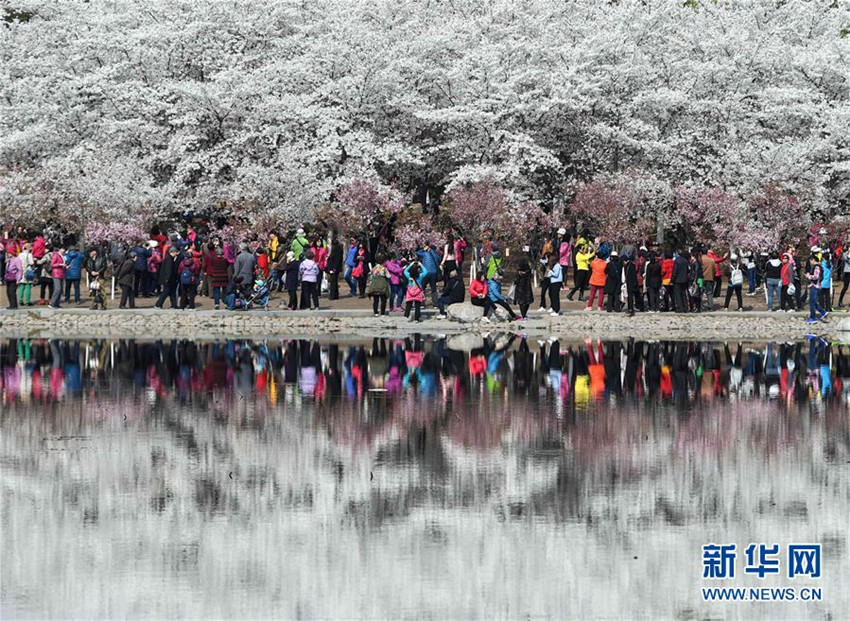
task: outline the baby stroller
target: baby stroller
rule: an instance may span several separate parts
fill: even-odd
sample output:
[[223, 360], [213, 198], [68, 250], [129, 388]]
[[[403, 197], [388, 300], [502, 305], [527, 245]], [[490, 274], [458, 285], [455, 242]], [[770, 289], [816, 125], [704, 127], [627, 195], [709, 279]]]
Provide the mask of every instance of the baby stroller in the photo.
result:
[[92, 300], [91, 310], [97, 310], [99, 307], [102, 311], [106, 309], [106, 299], [103, 290], [103, 284], [100, 280], [95, 278], [90, 281], [89, 286], [89, 290]]
[[233, 310], [248, 310], [253, 307], [262, 308], [268, 311], [268, 304], [270, 292], [269, 287], [263, 280], [257, 280], [250, 289], [239, 287], [225, 296], [225, 303], [228, 309]]

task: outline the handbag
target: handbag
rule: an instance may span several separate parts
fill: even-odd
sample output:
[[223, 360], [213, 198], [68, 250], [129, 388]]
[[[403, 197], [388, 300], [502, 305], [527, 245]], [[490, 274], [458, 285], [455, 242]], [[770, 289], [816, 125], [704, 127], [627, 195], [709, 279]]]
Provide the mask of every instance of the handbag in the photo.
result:
[[515, 284], [512, 284], [507, 293], [506, 297], [511, 303], [515, 303], [515, 298], [516, 288]]
[[363, 276], [364, 269], [362, 262], [358, 262], [356, 266], [352, 270], [351, 274], [353, 278], [359, 278]]
[[786, 290], [786, 294], [789, 295], [794, 295], [796, 292], [796, 287], [793, 282], [789, 284]]

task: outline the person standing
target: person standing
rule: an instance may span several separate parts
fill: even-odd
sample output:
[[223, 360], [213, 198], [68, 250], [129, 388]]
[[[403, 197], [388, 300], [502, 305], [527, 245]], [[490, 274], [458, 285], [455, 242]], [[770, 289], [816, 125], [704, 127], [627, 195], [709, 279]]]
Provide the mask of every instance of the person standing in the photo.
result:
[[[729, 281], [727, 287], [724, 305], [724, 310], [728, 310], [732, 295], [734, 294], [737, 297], [738, 311], [743, 311], [742, 297], [742, 293], [744, 278], [744, 273], [740, 262], [737, 255], [733, 254], [730, 257], [729, 269], [730, 273]], [[783, 290], [783, 298], [784, 296], [784, 288]]]
[[560, 313], [560, 292], [563, 284], [564, 274], [563, 268], [559, 260], [559, 256], [553, 252], [548, 257], [548, 262], [545, 277], [549, 283], [548, 288], [550, 303], [550, 314], [557, 317]]
[[662, 285], [662, 275], [661, 264], [657, 259], [655, 252], [650, 252], [647, 258], [644, 281], [645, 283], [647, 298], [649, 312], [655, 313], [659, 312], [660, 306], [659, 302]]
[[832, 306], [831, 302], [832, 296], [833, 265], [831, 253], [828, 249], [823, 254], [821, 264], [822, 278], [820, 288], [820, 297], [819, 304], [828, 312], [832, 312]]
[[634, 260], [634, 254], [630, 253], [623, 256], [623, 275], [626, 292], [627, 312], [628, 316], [634, 316], [635, 312], [635, 307], [640, 295], [640, 285], [638, 277], [637, 267]]
[[228, 284], [228, 274], [229, 264], [221, 247], [216, 247], [207, 257], [206, 273], [209, 279], [211, 292], [214, 303], [214, 308], [219, 311], [221, 302]]
[[67, 265], [65, 261], [65, 251], [64, 247], [60, 247], [53, 252], [50, 261], [50, 270], [53, 286], [53, 292], [48, 307], [59, 309], [63, 293]]
[[574, 294], [578, 291], [579, 295], [578, 301], [584, 301], [584, 292], [589, 282], [590, 276], [590, 268], [591, 262], [594, 258], [594, 253], [592, 247], [587, 245], [579, 246], [579, 251], [575, 253], [575, 263], [574, 286], [566, 297], [572, 302]]
[[296, 235], [290, 245], [290, 251], [292, 251], [297, 261], [300, 261], [309, 246], [309, 241], [305, 234], [304, 228], [300, 228], [296, 231]]
[[352, 237], [345, 257], [345, 268], [344, 279], [350, 288], [349, 297], [355, 297], [357, 294], [357, 280], [353, 273], [357, 263], [358, 250], [360, 249], [360, 245], [354, 237]]
[[589, 276], [590, 292], [585, 310], [592, 310], [594, 301], [598, 293], [597, 311], [603, 309], [607, 262], [598, 252], [590, 264], [590, 278]]
[[22, 278], [19, 282], [17, 291], [18, 301], [20, 305], [32, 306], [31, 297], [32, 284], [35, 279], [36, 270], [35, 269], [34, 259], [30, 250], [30, 244], [26, 242], [22, 244], [22, 250], [18, 256], [21, 262]]
[[116, 280], [121, 290], [121, 296], [119, 306], [120, 309], [125, 309], [128, 304], [131, 309], [135, 309], [135, 292], [136, 274], [137, 270], [135, 268], [137, 256], [135, 250], [131, 250], [125, 259], [120, 265], [116, 274]]
[[250, 252], [246, 243], [243, 242], [239, 244], [239, 253], [236, 258], [234, 265], [233, 280], [239, 287], [246, 291], [252, 286], [256, 260], [254, 254]]
[[622, 309], [620, 300], [622, 284], [622, 270], [617, 251], [611, 251], [605, 271], [605, 278], [604, 291], [606, 295], [605, 308], [606, 312], [618, 312]]
[[423, 289], [430, 285], [432, 303], [436, 308], [437, 302], [437, 281], [439, 277], [439, 268], [440, 258], [436, 251], [432, 248], [430, 242], [426, 241], [421, 249], [416, 252], [421, 264], [424, 275], [422, 283]]
[[554, 252], [554, 245], [550, 238], [545, 237], [537, 261], [536, 266], [540, 275], [540, 305], [537, 312], [541, 313], [546, 312], [547, 301], [547, 297], [549, 290], [550, 280], [546, 275], [548, 271], [549, 256]]
[[514, 302], [519, 306], [521, 318], [526, 321], [529, 307], [533, 302], [534, 297], [531, 276], [531, 269], [530, 264], [527, 258], [523, 257], [519, 263], [514, 284]]
[[6, 252], [5, 268], [3, 276], [5, 282], [8, 301], [9, 305], [7, 309], [12, 310], [18, 309], [18, 297], [17, 292], [19, 283], [23, 280], [23, 275], [22, 264], [16, 249], [7, 247]]
[[443, 255], [440, 264], [443, 281], [447, 284], [450, 274], [458, 269], [458, 264], [455, 252], [456, 248], [455, 238], [450, 232], [444, 245]]
[[372, 300], [373, 311], [375, 316], [380, 316], [387, 315], [387, 301], [390, 292], [389, 279], [389, 273], [383, 263], [383, 256], [379, 253], [376, 259], [376, 263], [370, 267], [370, 271], [369, 280], [367, 284], [367, 294]]
[[671, 280], [673, 288], [673, 300], [676, 312], [681, 313], [687, 313], [689, 308], [688, 297], [689, 275], [688, 252], [683, 250], [677, 253], [673, 261], [673, 268], [671, 276]]
[[305, 253], [299, 267], [299, 272], [302, 284], [300, 309], [318, 310], [319, 306], [318, 299], [318, 284], [319, 268], [314, 259], [314, 254], [312, 250], [308, 249]]
[[142, 297], [147, 297], [147, 293], [148, 285], [147, 281], [148, 270], [147, 263], [152, 254], [147, 242], [143, 245], [136, 245], [132, 250], [135, 257], [135, 263], [133, 267], [133, 278], [134, 298]]
[[773, 256], [765, 263], [765, 279], [767, 295], [767, 311], [774, 311], [774, 301], [781, 302], [780, 296], [781, 272], [782, 265], [779, 257]]
[[85, 258], [83, 254], [78, 251], [76, 247], [72, 246], [68, 251], [65, 256], [67, 266], [65, 280], [65, 287], [64, 296], [66, 304], [70, 304], [70, 299], [72, 288], [74, 292], [74, 304], [80, 304], [80, 284], [82, 273], [83, 265]]
[[786, 252], [782, 255], [781, 260], [780, 281], [781, 279], [780, 309], [790, 313], [796, 311], [796, 302], [793, 293], [788, 292], [794, 290], [789, 287], [795, 287], [794, 282], [794, 263], [790, 254]]
[[333, 234], [331, 241], [327, 263], [327, 271], [329, 287], [329, 300], [335, 300], [339, 299], [339, 278], [343, 265], [343, 248], [336, 235], [337, 234]]
[[390, 293], [389, 302], [390, 311], [401, 312], [403, 308], [404, 293], [403, 290], [404, 274], [403, 276], [404, 265], [393, 252], [390, 259], [385, 264], [389, 274]]
[[828, 312], [820, 306], [819, 301], [820, 285], [822, 278], [822, 272], [819, 259], [813, 251], [809, 258], [809, 269], [806, 274], [806, 278], [808, 282], [809, 312], [809, 318], [806, 319], [806, 323], [814, 323], [819, 320], [825, 320], [828, 316]]
[[293, 251], [287, 251], [285, 258], [286, 263], [284, 269], [284, 285], [289, 297], [287, 307], [288, 310], [298, 310], [298, 288], [300, 263], [295, 258]]
[[704, 247], [700, 257], [700, 264], [702, 279], [702, 285], [700, 295], [703, 301], [700, 304], [700, 309], [704, 311], [713, 311], [713, 299], [715, 295], [715, 281], [717, 266], [714, 253], [710, 251], [706, 252]]
[[[404, 315], [410, 321], [421, 322], [421, 308], [425, 298], [424, 291], [422, 283], [425, 273], [419, 261], [413, 261], [404, 269], [404, 275], [407, 280], [407, 284], [405, 296], [405, 308]], [[415, 309], [413, 317], [410, 316], [411, 309]]]
[[841, 259], [843, 269], [842, 282], [843, 282], [838, 304], [838, 308], [844, 308], [844, 297], [850, 285], [850, 239], [844, 244]]

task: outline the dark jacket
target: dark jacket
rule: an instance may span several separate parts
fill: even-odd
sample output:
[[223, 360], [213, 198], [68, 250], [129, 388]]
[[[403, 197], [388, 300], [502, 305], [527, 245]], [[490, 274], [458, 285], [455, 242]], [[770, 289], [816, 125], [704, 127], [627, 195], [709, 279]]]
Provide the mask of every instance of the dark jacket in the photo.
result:
[[179, 277], [177, 269], [179, 254], [177, 258], [169, 252], [165, 257], [159, 271], [159, 284], [164, 286], [177, 284]]
[[672, 277], [671, 279], [673, 284], [682, 284], [687, 285], [689, 281], [688, 276], [688, 262], [683, 256], [677, 256], [674, 260]]
[[519, 305], [532, 305], [534, 297], [532, 288], [531, 273], [530, 269], [527, 265], [519, 267], [517, 274], [514, 285], [515, 285], [514, 302]]
[[300, 264], [296, 259], [287, 263], [284, 269], [285, 277], [284, 288], [289, 291], [293, 290], [297, 290], [298, 286], [299, 270]]
[[646, 287], [649, 289], [660, 289], [662, 282], [662, 275], [661, 264], [657, 260], [646, 265]]
[[134, 277], [133, 273], [134, 269], [134, 260], [128, 257], [120, 266], [116, 275], [116, 280], [118, 285], [133, 286], [134, 282]]
[[94, 257], [89, 257], [86, 259], [85, 268], [88, 273], [90, 278], [94, 278], [94, 273], [98, 273], [100, 279], [105, 277], [108, 266], [106, 257], [99, 253]]
[[606, 267], [606, 280], [604, 290], [606, 294], [619, 294], [622, 282], [621, 267], [618, 257], [611, 257]]
[[456, 276], [453, 276], [448, 279], [442, 292], [442, 297], [446, 297], [449, 298], [451, 304], [463, 302], [465, 298], [465, 288], [463, 283], [460, 278]]
[[637, 272], [635, 262], [630, 260], [625, 262], [623, 265], [623, 269], [627, 291], [630, 293], [636, 293], [640, 290], [637, 276]]
[[136, 256], [133, 268], [138, 271], [147, 271], [147, 263], [152, 254], [151, 250], [140, 246], [135, 246], [132, 250]]
[[326, 267], [327, 271], [332, 272], [338, 272], [342, 270], [343, 258], [343, 247], [338, 241], [334, 241], [331, 245]]

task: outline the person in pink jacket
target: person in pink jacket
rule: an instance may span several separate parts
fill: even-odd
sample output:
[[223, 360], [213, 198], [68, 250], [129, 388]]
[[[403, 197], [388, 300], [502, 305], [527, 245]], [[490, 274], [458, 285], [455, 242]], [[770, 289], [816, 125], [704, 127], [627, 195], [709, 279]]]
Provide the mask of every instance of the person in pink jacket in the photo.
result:
[[65, 249], [62, 246], [52, 253], [50, 265], [51, 275], [53, 282], [53, 294], [48, 305], [49, 308], [60, 308], [61, 297], [64, 290], [64, 283], [67, 266], [65, 259]]

